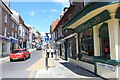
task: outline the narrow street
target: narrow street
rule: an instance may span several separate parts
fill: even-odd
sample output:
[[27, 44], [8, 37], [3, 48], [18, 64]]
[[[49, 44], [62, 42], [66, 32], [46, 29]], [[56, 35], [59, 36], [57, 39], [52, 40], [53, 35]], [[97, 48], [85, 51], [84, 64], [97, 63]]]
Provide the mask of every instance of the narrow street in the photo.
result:
[[[35, 75], [36, 72], [37, 71], [33, 69], [35, 68], [31, 69], [29, 68], [42, 58], [42, 50], [37, 50], [39, 51], [35, 51], [31, 52], [31, 58], [26, 60], [27, 61], [19, 61], [11, 62], [8, 60], [3, 61], [2, 64], [2, 77], [5, 78], [30, 78], [34, 76], [33, 74], [32, 76], [33, 72]], [[37, 66], [39, 70], [39, 68], [41, 66]], [[42, 64], [41, 65], [42, 67]]]
[[31, 58], [26, 60], [27, 61], [20, 61], [10, 62], [9, 59], [2, 61], [2, 79], [6, 79], [7, 77], [7, 80], [14, 78], [23, 78], [30, 79], [37, 78], [35, 79], [42, 78], [78, 78], [82, 79], [85, 78], [89, 78], [97, 80], [98, 80], [102, 79], [96, 75], [93, 74], [79, 67], [78, 66], [71, 63], [67, 61], [63, 60], [59, 58], [58, 60], [55, 60], [55, 55], [54, 58], [51, 58], [51, 56], [48, 60], [48, 70], [45, 69], [45, 53], [44, 55], [43, 50], [37, 50], [32, 52], [31, 53]]

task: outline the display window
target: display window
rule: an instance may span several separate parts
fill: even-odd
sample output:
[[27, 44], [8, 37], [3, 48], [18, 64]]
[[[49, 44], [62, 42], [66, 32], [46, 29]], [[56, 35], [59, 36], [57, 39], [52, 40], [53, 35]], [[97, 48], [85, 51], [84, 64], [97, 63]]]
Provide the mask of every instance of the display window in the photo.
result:
[[104, 23], [100, 26], [99, 31], [100, 45], [100, 54], [103, 58], [110, 59], [110, 50], [109, 37], [108, 24], [109, 23]]
[[80, 35], [80, 39], [81, 49], [82, 55], [85, 54], [89, 56], [94, 56], [94, 50], [93, 37], [93, 29], [92, 28], [88, 30], [81, 33]]

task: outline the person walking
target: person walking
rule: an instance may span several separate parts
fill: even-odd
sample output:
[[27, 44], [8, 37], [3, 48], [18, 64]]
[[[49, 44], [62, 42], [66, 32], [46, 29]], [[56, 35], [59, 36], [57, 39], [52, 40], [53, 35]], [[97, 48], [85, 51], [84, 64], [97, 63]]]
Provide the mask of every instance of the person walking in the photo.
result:
[[55, 60], [58, 60], [58, 56], [59, 52], [58, 47], [56, 47], [55, 52]]
[[47, 58], [49, 58], [50, 50], [50, 48], [48, 46], [46, 51], [47, 53]]
[[51, 48], [51, 58], [53, 58], [54, 49]]

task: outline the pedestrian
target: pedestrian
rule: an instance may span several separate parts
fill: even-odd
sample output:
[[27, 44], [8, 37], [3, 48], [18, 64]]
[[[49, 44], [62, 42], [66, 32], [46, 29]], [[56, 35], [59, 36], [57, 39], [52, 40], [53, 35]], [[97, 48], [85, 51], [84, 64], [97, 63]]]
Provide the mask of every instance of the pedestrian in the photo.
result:
[[56, 47], [55, 52], [55, 60], [58, 60], [58, 56], [59, 52], [58, 47]]
[[51, 48], [51, 58], [53, 58], [54, 49]]
[[48, 46], [46, 51], [47, 55], [47, 58], [49, 58], [50, 48]]

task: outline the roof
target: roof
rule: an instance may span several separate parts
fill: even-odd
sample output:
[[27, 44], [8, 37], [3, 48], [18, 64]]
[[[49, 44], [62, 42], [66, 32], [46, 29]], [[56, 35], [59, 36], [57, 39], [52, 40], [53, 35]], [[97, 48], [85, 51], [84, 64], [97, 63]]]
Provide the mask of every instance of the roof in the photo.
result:
[[57, 23], [58, 25], [59, 19], [56, 19], [51, 25], [51, 32], [53, 32], [56, 27]]
[[4, 2], [1, 3], [8, 9], [8, 11], [12, 14], [11, 10], [8, 8]]

